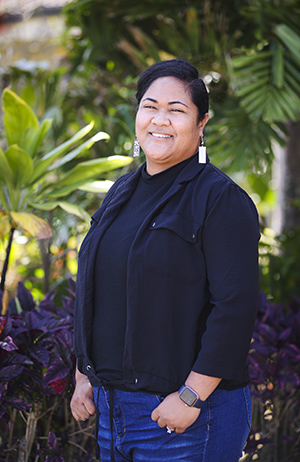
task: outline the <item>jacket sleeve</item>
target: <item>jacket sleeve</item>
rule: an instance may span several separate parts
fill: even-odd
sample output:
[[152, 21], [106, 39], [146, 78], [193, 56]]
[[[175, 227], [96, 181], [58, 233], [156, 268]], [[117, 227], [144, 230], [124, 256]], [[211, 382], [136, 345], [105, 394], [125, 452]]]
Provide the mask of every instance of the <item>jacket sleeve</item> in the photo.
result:
[[260, 237], [257, 211], [252, 201], [246, 193], [235, 184], [229, 184], [221, 193], [211, 208], [204, 223], [202, 236], [203, 250], [205, 258], [211, 310], [206, 322], [206, 329], [202, 337], [200, 351], [193, 368], [194, 372], [230, 380], [242, 381], [248, 379], [247, 366], [247, 357], [256, 316], [258, 301], [258, 242]]

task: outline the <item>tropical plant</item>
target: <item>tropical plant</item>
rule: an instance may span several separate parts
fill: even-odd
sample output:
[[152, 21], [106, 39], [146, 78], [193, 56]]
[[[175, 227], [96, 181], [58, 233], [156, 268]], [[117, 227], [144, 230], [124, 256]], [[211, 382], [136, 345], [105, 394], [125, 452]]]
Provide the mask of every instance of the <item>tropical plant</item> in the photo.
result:
[[[11, 246], [16, 226], [20, 227], [31, 235], [40, 239], [49, 239], [53, 233], [49, 224], [42, 218], [31, 211], [50, 211], [58, 207], [89, 222], [89, 216], [79, 205], [69, 202], [65, 198], [76, 189], [106, 192], [112, 182], [95, 182], [91, 184], [91, 179], [95, 180], [104, 173], [127, 165], [133, 160], [129, 157], [123, 156], [114, 156], [83, 161], [73, 164], [75, 159], [91, 148], [94, 143], [100, 140], [109, 140], [109, 135], [103, 132], [99, 132], [81, 144], [77, 143], [93, 129], [93, 122], [81, 129], [61, 145], [44, 154], [42, 150], [42, 143], [51, 125], [51, 120], [45, 119], [40, 123], [28, 104], [12, 91], [6, 88], [3, 93], [4, 116], [3, 120], [8, 148], [4, 151], [0, 148], [0, 201], [2, 206], [1, 217], [1, 223], [2, 237], [10, 228], [10, 233], [2, 275], [0, 287], [3, 291]], [[76, 143], [78, 147], [72, 148]]]
[[[272, 163], [274, 156], [274, 143], [281, 145], [287, 144], [289, 155], [285, 157], [288, 179], [282, 183], [290, 186], [290, 190], [285, 194], [283, 228], [288, 229], [300, 224], [300, 212], [292, 204], [296, 198], [300, 175], [297, 148], [299, 144], [300, 94], [300, 58], [299, 54], [300, 38], [299, 20], [300, 6], [298, 1], [235, 0], [234, 4], [212, 0], [201, 2], [195, 1], [165, 0], [159, 3], [153, 0], [145, 0], [142, 4], [133, 0], [124, 1], [118, 0], [112, 4], [109, 0], [74, 0], [64, 7], [68, 26], [77, 26], [77, 32], [71, 51], [71, 57], [75, 68], [81, 64], [92, 63], [99, 67], [104, 85], [107, 78], [115, 78], [122, 82], [129, 73], [134, 76], [153, 62], [162, 59], [176, 57], [187, 59], [201, 69], [201, 73], [210, 91], [211, 103], [211, 120], [207, 127], [207, 142], [213, 161], [227, 171], [255, 170], [267, 184], [270, 180], [269, 174], [263, 176]], [[294, 219], [289, 221], [288, 216], [292, 209]], [[77, 33], [79, 25], [82, 33]]]

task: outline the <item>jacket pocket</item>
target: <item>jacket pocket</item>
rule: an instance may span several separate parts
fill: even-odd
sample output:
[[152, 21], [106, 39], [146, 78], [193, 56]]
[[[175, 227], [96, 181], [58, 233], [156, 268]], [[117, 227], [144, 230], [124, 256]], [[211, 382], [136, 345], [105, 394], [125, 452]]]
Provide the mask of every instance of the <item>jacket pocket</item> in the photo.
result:
[[165, 229], [170, 231], [174, 233], [179, 236], [183, 240], [193, 244], [197, 241], [197, 228], [195, 223], [179, 215], [175, 214], [170, 214], [162, 213], [154, 218], [151, 223], [150, 228], [152, 230]]
[[203, 271], [203, 257], [198, 237], [199, 235], [199, 226], [194, 222], [177, 214], [170, 214], [162, 213], [153, 218], [148, 228], [148, 238], [145, 246], [144, 257], [144, 264], [146, 268], [154, 272], [178, 279], [187, 282], [195, 282], [201, 278]]

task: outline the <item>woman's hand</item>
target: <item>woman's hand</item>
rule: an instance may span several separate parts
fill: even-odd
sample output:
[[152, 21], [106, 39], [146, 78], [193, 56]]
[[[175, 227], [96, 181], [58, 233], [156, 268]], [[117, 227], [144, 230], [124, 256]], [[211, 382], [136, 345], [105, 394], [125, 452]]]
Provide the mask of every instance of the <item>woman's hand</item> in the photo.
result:
[[200, 413], [200, 409], [195, 408], [186, 406], [180, 398], [178, 392], [174, 392], [166, 397], [163, 401], [158, 407], [154, 409], [151, 415], [152, 420], [157, 421], [157, 424], [162, 428], [167, 426], [169, 429], [173, 430], [177, 433], [183, 433], [187, 428], [193, 424], [198, 417]]
[[73, 396], [71, 400], [70, 407], [74, 418], [78, 421], [83, 421], [88, 419], [92, 415], [96, 412], [93, 397], [93, 389], [91, 385], [87, 376], [80, 373], [77, 369], [76, 374], [76, 383], [75, 390]]

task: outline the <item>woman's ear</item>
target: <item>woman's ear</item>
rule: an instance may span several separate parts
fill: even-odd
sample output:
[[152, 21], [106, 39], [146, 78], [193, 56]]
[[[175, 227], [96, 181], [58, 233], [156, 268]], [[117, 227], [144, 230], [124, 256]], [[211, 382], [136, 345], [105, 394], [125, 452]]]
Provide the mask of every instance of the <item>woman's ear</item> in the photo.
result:
[[209, 119], [209, 115], [207, 112], [201, 121], [200, 119], [199, 126], [199, 136], [201, 137], [203, 135], [203, 131], [205, 126], [207, 123]]

